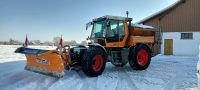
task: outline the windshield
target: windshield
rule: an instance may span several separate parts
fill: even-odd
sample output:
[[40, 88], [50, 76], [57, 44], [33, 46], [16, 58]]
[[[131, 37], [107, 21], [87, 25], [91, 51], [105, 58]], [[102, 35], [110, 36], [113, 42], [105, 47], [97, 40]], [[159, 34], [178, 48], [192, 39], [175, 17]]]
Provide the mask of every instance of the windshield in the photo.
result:
[[104, 22], [106, 21], [101, 21], [97, 22], [94, 22], [93, 25], [91, 36], [91, 38], [100, 38], [105, 37], [105, 23]]

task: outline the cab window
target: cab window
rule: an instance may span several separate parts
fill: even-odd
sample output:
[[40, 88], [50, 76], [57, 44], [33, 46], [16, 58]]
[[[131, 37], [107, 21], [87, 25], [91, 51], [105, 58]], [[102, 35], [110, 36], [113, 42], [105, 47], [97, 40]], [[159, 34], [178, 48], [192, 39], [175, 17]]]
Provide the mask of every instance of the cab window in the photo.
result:
[[122, 41], [125, 35], [124, 26], [124, 25], [123, 21], [113, 20], [112, 21], [111, 19], [110, 24], [108, 28], [107, 35], [107, 41], [110, 42], [117, 42]]
[[123, 21], [119, 21], [119, 35], [120, 41], [122, 41], [125, 35], [124, 24], [124, 22]]
[[115, 37], [116, 34], [117, 36], [118, 31], [117, 24], [119, 23], [116, 21], [110, 21], [110, 27], [108, 29], [108, 37]]
[[99, 21], [101, 22], [95, 22], [93, 25], [93, 27], [91, 37], [94, 38], [100, 38], [104, 37], [104, 34], [103, 36], [105, 27], [104, 21]]

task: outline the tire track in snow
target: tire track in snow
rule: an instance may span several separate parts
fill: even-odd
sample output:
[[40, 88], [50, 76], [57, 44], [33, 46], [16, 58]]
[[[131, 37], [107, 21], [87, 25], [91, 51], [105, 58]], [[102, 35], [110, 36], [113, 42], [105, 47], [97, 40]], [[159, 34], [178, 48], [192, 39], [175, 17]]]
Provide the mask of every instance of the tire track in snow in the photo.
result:
[[[27, 87], [32, 85], [30, 84], [35, 84], [39, 86], [35, 87], [35, 89], [40, 90], [47, 90], [49, 86], [50, 86], [58, 80], [56, 79], [55, 79], [52, 77], [47, 76], [38, 74], [36, 73], [26, 71], [22, 71], [17, 73], [16, 73], [12, 75], [10, 75], [10, 76], [3, 79], [0, 79], [1, 81], [0, 85], [0, 89], [11, 89], [13, 88], [14, 90], [14, 87], [20, 88], [21, 87]], [[32, 89], [34, 89], [33, 87]]]
[[[118, 68], [118, 75], [119, 79], [117, 84], [117, 88], [116, 86], [115, 90], [123, 90], [121, 89], [126, 90], [138, 90], [138, 89], [135, 84], [131, 79], [131, 78], [125, 70], [127, 68], [123, 67], [125, 68], [115, 67]], [[126, 85], [129, 87], [124, 86], [122, 85]]]
[[105, 71], [101, 74], [103, 75], [98, 76], [97, 83], [96, 84], [98, 89], [101, 90], [113, 90], [117, 87], [117, 83], [119, 79], [118, 74], [118, 69], [111, 64], [112, 63], [107, 63], [107, 65]]
[[[18, 83], [19, 87], [18, 85], [19, 89], [25, 87], [26, 90], [26, 87], [27, 89], [36, 90], [47, 90], [49, 86], [50, 86], [57, 81], [58, 78], [53, 77], [40, 74], [32, 72], [28, 72], [30, 73], [30, 76], [23, 80]], [[30, 87], [32, 87], [32, 85], [36, 85], [38, 87], [31, 88]], [[27, 87], [28, 87], [29, 87], [28, 89]]]
[[97, 90], [96, 83], [94, 82], [97, 82], [97, 78], [99, 77], [89, 77], [85, 75], [81, 70], [80, 72], [78, 72], [79, 77], [80, 75], [81, 82], [80, 80], [81, 88], [80, 86], [81, 90]]
[[68, 71], [70, 72], [65, 72], [65, 73], [64, 77], [53, 83], [48, 89], [51, 90], [56, 90], [54, 89], [60, 90], [64, 90], [62, 89], [69, 90], [78, 90], [74, 88], [78, 88], [77, 85], [79, 85], [81, 81], [79, 76], [77, 75], [79, 74], [74, 71]]
[[[176, 74], [175, 75], [173, 75], [173, 77], [172, 77], [166, 82], [166, 84], [164, 85], [164, 90], [177, 90], [175, 89], [175, 86], [178, 81], [177, 80], [179, 79], [179, 76], [181, 76], [181, 72], [180, 71], [181, 69], [180, 69], [181, 65], [178, 65], [178, 64], [176, 66], [177, 66], [178, 70], [174, 71], [172, 67], [174, 67], [175, 66], [175, 64], [172, 64], [170, 65], [172, 69], [171, 70], [172, 70], [172, 72], [176, 72]], [[179, 63], [180, 64], [180, 63]], [[170, 86], [170, 87], [169, 87]]]
[[57, 78], [49, 76], [37, 74], [38, 75], [36, 75], [32, 77], [30, 77], [32, 78], [28, 80], [27, 78], [27, 83], [29, 80], [29, 83], [31, 79], [32, 81], [31, 82], [36, 84], [38, 86], [34, 89], [39, 90], [49, 90], [47, 89], [59, 80], [59, 78]]
[[[189, 78], [197, 78], [194, 76], [197, 76], [190, 73], [193, 72], [190, 70], [194, 70], [192, 69], [196, 70], [196, 67], [194, 66], [188, 65], [190, 66], [180, 63], [177, 64], [173, 64], [173, 68], [175, 68], [177, 69], [173, 71], [177, 73], [167, 82], [168, 83], [164, 86], [165, 88], [163, 89], [168, 90], [177, 90], [184, 89], [184, 88], [188, 90], [187, 88], [192, 88], [192, 86], [190, 86], [190, 85], [194, 85], [195, 83], [195, 82], [187, 81], [192, 79], [187, 79]], [[188, 84], [188, 82], [189, 83], [189, 87]], [[172, 68], [171, 70], [173, 70]], [[194, 77], [192, 77], [193, 75]]]
[[[0, 71], [1, 71], [0, 76], [6, 76], [7, 77], [13, 75], [13, 72], [17, 73], [16, 72], [16, 71], [19, 72], [24, 70], [24, 66], [22, 66], [26, 63], [23, 61], [15, 61], [13, 62], [8, 62], [0, 63], [0, 68], [1, 66]], [[3, 79], [3, 77], [0, 77], [0, 79]]]
[[31, 74], [24, 71], [20, 72], [19, 72], [15, 74], [5, 78], [1, 79], [0, 88], [1, 89], [9, 87], [16, 83], [17, 83], [26, 79], [29, 77], [30, 77]]
[[68, 89], [71, 90], [97, 90], [96, 85], [95, 81], [96, 82], [97, 81], [97, 77], [89, 77], [85, 75], [82, 71], [77, 71], [79, 72], [75, 71], [73, 72], [77, 72], [73, 74], [77, 74], [75, 76], [77, 77], [75, 78], [79, 80], [78, 81], [70, 86]]
[[49, 80], [48, 84], [44, 87], [43, 88], [42, 90], [46, 90], [60, 79], [58, 78], [53, 78]]

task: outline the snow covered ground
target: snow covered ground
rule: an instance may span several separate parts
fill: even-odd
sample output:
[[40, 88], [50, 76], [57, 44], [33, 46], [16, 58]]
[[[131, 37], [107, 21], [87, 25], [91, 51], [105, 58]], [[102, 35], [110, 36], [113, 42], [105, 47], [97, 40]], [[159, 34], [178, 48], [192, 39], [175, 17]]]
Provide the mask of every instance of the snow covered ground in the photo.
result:
[[198, 82], [198, 90], [200, 90], [200, 44], [199, 47], [199, 60], [197, 66], [198, 74], [197, 72]]
[[[47, 90], [45, 89], [54, 90], [111, 90], [195, 90], [197, 87], [197, 74], [196, 76], [197, 68], [197, 60], [198, 60], [197, 56], [167, 56], [159, 55], [152, 58], [152, 62], [147, 70], [140, 71], [132, 70], [128, 64], [122, 68], [118, 68], [109, 63], [107, 63], [105, 70], [102, 75], [94, 78], [88, 77], [81, 71], [77, 72], [73, 71], [66, 71], [64, 77], [59, 79], [57, 78], [46, 76], [28, 71], [24, 70], [24, 67], [26, 63], [24, 55], [18, 54], [13, 53], [15, 49], [20, 46], [0, 45], [0, 90], [8, 90], [12, 89], [17, 90]], [[56, 47], [38, 46], [33, 46], [31, 47], [38, 48], [51, 49]]]

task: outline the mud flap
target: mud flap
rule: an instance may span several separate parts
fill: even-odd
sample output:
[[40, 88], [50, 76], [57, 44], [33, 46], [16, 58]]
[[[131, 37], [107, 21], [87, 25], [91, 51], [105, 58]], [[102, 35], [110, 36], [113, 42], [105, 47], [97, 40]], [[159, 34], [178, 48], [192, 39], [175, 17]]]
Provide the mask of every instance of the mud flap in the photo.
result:
[[27, 63], [25, 67], [25, 70], [28, 70], [34, 72], [40, 73], [46, 75], [57, 77], [63, 77], [64, 75], [64, 63], [60, 55], [59, 56], [59, 52], [55, 50], [48, 50], [34, 49], [22, 47], [18, 48], [15, 52], [16, 53], [20, 53], [25, 54], [25, 55], [27, 59]]

